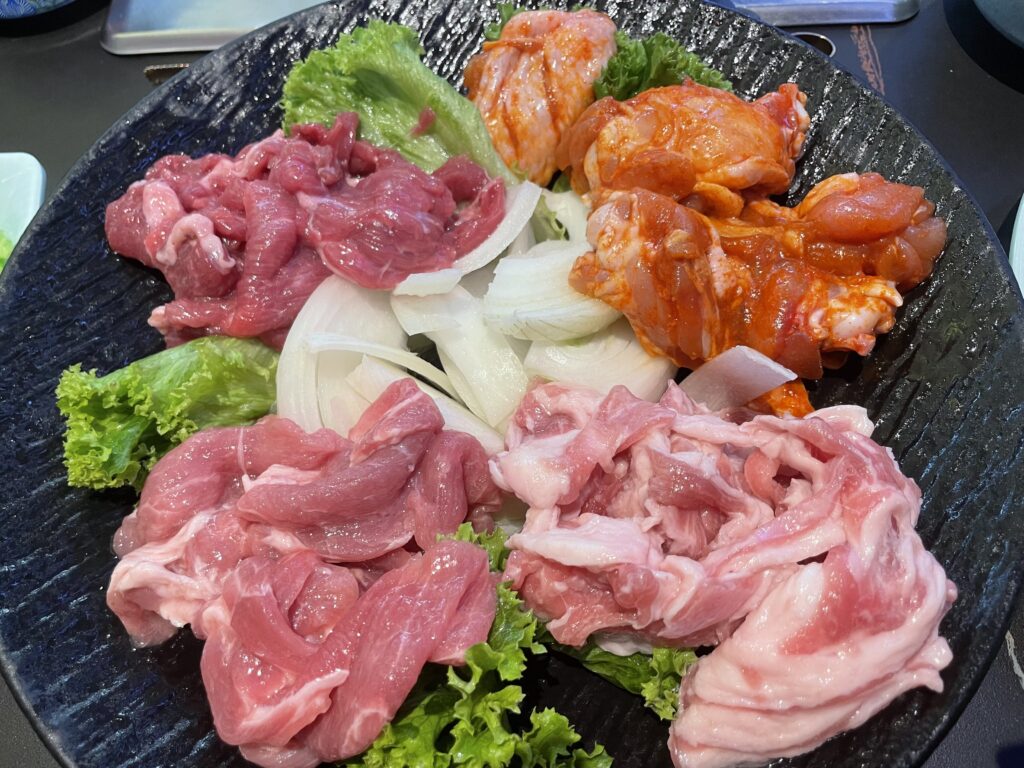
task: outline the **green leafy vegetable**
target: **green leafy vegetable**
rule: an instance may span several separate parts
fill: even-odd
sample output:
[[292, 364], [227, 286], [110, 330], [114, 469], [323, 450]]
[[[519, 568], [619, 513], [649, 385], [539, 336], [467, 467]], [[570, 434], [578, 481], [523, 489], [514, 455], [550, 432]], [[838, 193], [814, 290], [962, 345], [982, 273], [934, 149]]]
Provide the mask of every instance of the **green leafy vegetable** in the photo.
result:
[[531, 10], [531, 9], [517, 6], [513, 3], [498, 3], [497, 8], [499, 15], [499, 20], [485, 26], [484, 37], [486, 40], [493, 41], [499, 39], [502, 31], [505, 26], [510, 19], [517, 14]]
[[492, 532], [485, 532], [481, 533], [475, 532], [470, 523], [462, 523], [451, 538], [460, 541], [465, 541], [474, 543], [482, 547], [488, 554], [490, 562], [490, 569], [495, 572], [503, 572], [509, 553], [505, 545], [508, 536], [498, 527]]
[[[526, 768], [610, 768], [612, 760], [599, 745], [591, 752], [572, 747], [581, 740], [565, 717], [550, 709], [530, 713], [530, 729], [521, 731], [515, 727], [524, 695], [521, 686], [509, 683], [521, 679], [526, 669], [527, 655], [546, 652], [537, 640], [543, 629], [506, 582], [498, 585], [496, 616], [487, 641], [467, 649], [465, 668], [449, 667], [443, 674], [438, 667], [427, 667], [402, 709], [364, 754], [345, 765], [362, 768], [448, 768], [455, 765], [470, 768], [503, 768], [512, 764]], [[472, 541], [488, 551], [494, 571], [503, 568], [507, 553], [502, 532], [478, 534], [466, 523], [453, 535], [457, 540]]]
[[627, 656], [618, 656], [603, 650], [594, 644], [589, 644], [580, 649], [560, 645], [557, 649], [580, 660], [584, 666], [615, 685], [644, 698], [645, 705], [665, 720], [674, 720], [677, 711], [680, 681], [688, 669], [697, 659], [695, 653], [687, 648], [679, 650], [659, 648], [654, 650], [652, 655], [638, 653]]
[[219, 337], [205, 337], [160, 352], [100, 378], [95, 371], [85, 372], [77, 364], [64, 371], [56, 390], [58, 408], [68, 422], [65, 437], [65, 461], [70, 485], [98, 489], [129, 485], [140, 488], [150, 468], [165, 453], [193, 433], [206, 427], [246, 424], [267, 413], [274, 402], [277, 353], [257, 341]]
[[516, 748], [516, 754], [520, 758], [523, 768], [556, 768], [556, 766], [571, 766], [575, 768], [608, 768], [613, 762], [601, 745], [597, 745], [593, 751], [588, 753], [581, 749], [569, 750], [579, 739], [566, 718], [551, 708], [542, 710], [533, 712], [530, 717], [532, 728], [523, 737]]
[[621, 32], [616, 32], [617, 52], [608, 62], [600, 77], [594, 84], [595, 95], [599, 98], [610, 96], [620, 101], [630, 98], [645, 90], [656, 87], [679, 84], [689, 77], [700, 84], [732, 91], [732, 86], [722, 73], [710, 67], [695, 54], [688, 51], [677, 41], [661, 32], [643, 40], [636, 40]]
[[14, 248], [14, 244], [4, 233], [0, 232], [0, 272], [4, 268]]
[[541, 196], [530, 222], [535, 240], [539, 243], [551, 240], [564, 240], [568, 238], [567, 228], [559, 221], [555, 213], [549, 206], [545, 198]]
[[[371, 143], [396, 149], [407, 159], [430, 172], [456, 154], [466, 154], [493, 176], [502, 178], [511, 183], [517, 181], [495, 151], [483, 120], [475, 106], [422, 62], [423, 51], [415, 31], [402, 25], [373, 20], [368, 25], [341, 36], [335, 47], [315, 52], [292, 69], [283, 89], [284, 124], [287, 128], [298, 123], [332, 123], [339, 112], [354, 111], [360, 115], [360, 136]], [[421, 134], [415, 130], [425, 107], [433, 111], [435, 118], [431, 126]]]

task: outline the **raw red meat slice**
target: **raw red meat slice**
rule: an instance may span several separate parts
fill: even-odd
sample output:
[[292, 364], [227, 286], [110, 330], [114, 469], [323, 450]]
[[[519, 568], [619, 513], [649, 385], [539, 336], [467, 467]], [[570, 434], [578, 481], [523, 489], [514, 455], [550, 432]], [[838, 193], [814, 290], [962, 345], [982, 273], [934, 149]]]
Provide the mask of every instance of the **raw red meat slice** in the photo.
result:
[[215, 507], [236, 499], [242, 492], [241, 480], [243, 476], [254, 478], [276, 464], [286, 464], [300, 470], [312, 470], [320, 467], [331, 457], [346, 450], [347, 442], [333, 431], [324, 429], [311, 434], [306, 433], [291, 421], [271, 416], [250, 427], [229, 427], [204, 430], [173, 449], [156, 464], [147, 479], [135, 511], [125, 519], [114, 537], [114, 550], [121, 556], [147, 542], [168, 539], [199, 511]]
[[351, 454], [338, 455], [316, 472], [275, 470], [258, 479], [237, 502], [238, 514], [247, 519], [290, 528], [304, 544], [334, 562], [363, 562], [406, 545], [414, 536], [419, 547], [427, 547], [442, 533], [452, 533], [470, 512], [496, 512], [501, 497], [486, 471], [485, 455], [477, 442], [465, 434], [442, 431], [443, 421], [433, 401], [408, 378], [392, 384], [364, 414], [349, 434], [353, 441]]
[[106, 232], [113, 250], [162, 271], [175, 292], [175, 300], [153, 312], [150, 320], [171, 346], [208, 333], [258, 338], [278, 347], [304, 301], [331, 270], [368, 288], [392, 288], [409, 274], [444, 268], [485, 240], [504, 216], [504, 186], [466, 158], [454, 158], [430, 175], [395, 153], [355, 140], [359, 120], [354, 113], [339, 114], [333, 126], [294, 126], [290, 138], [280, 131], [241, 150], [236, 157], [216, 154], [194, 159], [179, 155], [163, 157], [107, 209]]
[[[346, 569], [325, 564], [312, 552], [302, 552], [275, 561], [265, 557], [248, 558], [226, 579], [221, 596], [203, 609], [197, 627], [206, 639], [201, 666], [205, 687], [220, 738], [233, 745], [259, 742], [283, 746], [330, 706], [330, 693], [349, 676], [349, 661], [324, 641], [306, 636], [307, 614], [317, 614], [316, 623], [322, 625], [327, 637], [352, 609], [360, 593], [357, 581]], [[332, 592], [330, 604], [310, 586], [312, 580], [326, 581]]]
[[[324, 565], [310, 552], [276, 561], [260, 558], [247, 559], [226, 582], [223, 595], [202, 612], [202, 629], [208, 636], [202, 659], [203, 676], [219, 736], [228, 743], [240, 745], [246, 758], [263, 766], [313, 766], [350, 757], [368, 747], [406, 699], [426, 662], [461, 663], [469, 646], [485, 641], [495, 614], [495, 577], [490, 574], [486, 553], [476, 545], [448, 540], [439, 542], [379, 578], [359, 598], [355, 580], [346, 569]], [[312, 580], [329, 579], [341, 596], [329, 605], [326, 635], [310, 640], [294, 617], [306, 613]]]
[[[348, 634], [346, 650], [351, 662], [351, 675], [332, 694], [332, 707], [306, 735], [305, 741], [323, 761], [342, 759], [360, 753], [368, 747], [406, 699], [424, 664], [433, 657], [460, 657], [470, 645], [485, 641], [493, 618], [495, 603], [494, 585], [485, 551], [472, 544], [447, 540], [433, 545], [421, 556], [400, 569], [388, 572], [372, 585], [357, 605], [351, 624], [355, 629]], [[459, 649], [444, 641], [452, 625], [460, 626]]]
[[[488, 473], [485, 453], [476, 440], [465, 434], [443, 431], [443, 421], [433, 401], [408, 379], [389, 386], [345, 439], [327, 429], [308, 435], [290, 421], [271, 416], [250, 427], [210, 429], [193, 436], [158, 462], [149, 476], [136, 511], [126, 517], [115, 537], [115, 549], [122, 558], [114, 570], [107, 596], [108, 605], [120, 617], [137, 645], [150, 645], [165, 641], [220, 595], [225, 579], [242, 563], [253, 557], [278, 558], [315, 552], [319, 559], [353, 564], [352, 576], [365, 589], [393, 568], [405, 566], [411, 554], [402, 550], [415, 537], [423, 549], [433, 544], [439, 535], [452, 533], [471, 513], [486, 516], [497, 510], [501, 498]], [[439, 659], [456, 659], [459, 637], [477, 632], [471, 625], [453, 629], [455, 647], [441, 649]], [[310, 616], [307, 633], [322, 632]]]

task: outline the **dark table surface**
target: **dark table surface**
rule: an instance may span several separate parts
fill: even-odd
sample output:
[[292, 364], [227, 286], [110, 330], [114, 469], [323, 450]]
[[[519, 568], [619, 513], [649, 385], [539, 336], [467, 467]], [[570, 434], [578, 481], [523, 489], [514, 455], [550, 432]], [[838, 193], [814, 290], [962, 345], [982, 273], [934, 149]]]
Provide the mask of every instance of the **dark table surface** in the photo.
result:
[[[897, 25], [805, 27], [828, 36], [836, 45], [835, 61], [879, 90], [934, 143], [972, 192], [1007, 248], [1013, 221], [1024, 187], [1024, 52], [1009, 43], [985, 21], [970, 0], [923, 0], [919, 15]], [[142, 72], [147, 65], [191, 62], [200, 54], [173, 54], [118, 58], [101, 50], [98, 40], [106, 13], [103, 0], [86, 0], [62, 14], [27, 25], [0, 22], [0, 95], [4, 117], [0, 131], [0, 151], [27, 151], [37, 156], [47, 170], [49, 194], [72, 165], [107, 128], [153, 88]], [[1019, 607], [993, 666], [962, 717], [928, 761], [925, 768], [1020, 768], [1024, 761], [1024, 607]], [[52, 768], [56, 765], [4, 684], [0, 684], [0, 768]]]

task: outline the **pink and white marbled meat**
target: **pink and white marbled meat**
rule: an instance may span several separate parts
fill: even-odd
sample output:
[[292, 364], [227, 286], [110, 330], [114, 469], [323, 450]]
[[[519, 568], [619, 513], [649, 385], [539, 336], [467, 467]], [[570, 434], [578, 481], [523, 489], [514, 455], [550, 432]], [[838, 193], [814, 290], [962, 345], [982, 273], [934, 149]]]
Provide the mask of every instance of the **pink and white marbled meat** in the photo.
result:
[[670, 749], [679, 768], [719, 768], [760, 763], [809, 751], [831, 736], [860, 724], [903, 692], [920, 685], [942, 690], [941, 671], [952, 658], [937, 630], [957, 591], [913, 529], [920, 509], [920, 490], [901, 473], [890, 452], [870, 440], [871, 425], [861, 409], [849, 406], [820, 410], [803, 419], [706, 412], [672, 384], [658, 405], [640, 401], [621, 388], [603, 396], [583, 388], [551, 384], [533, 389], [510, 421], [507, 451], [491, 459], [495, 480], [531, 504], [523, 531], [512, 537], [506, 574], [560, 642], [578, 646], [593, 636], [664, 646], [718, 646], [691, 669], [682, 686], [680, 713], [672, 727]]
[[249, 427], [212, 429], [194, 435], [158, 462], [147, 480], [137, 509], [126, 518], [114, 539], [120, 559], [112, 575], [106, 599], [138, 646], [162, 643], [187, 623], [205, 642], [201, 669], [219, 735], [263, 766], [311, 766], [348, 757], [365, 749], [398, 710], [426, 662], [462, 665], [467, 647], [485, 640], [494, 618], [496, 594], [487, 554], [476, 545], [439, 539], [472, 515], [490, 516], [501, 501], [481, 445], [469, 435], [446, 431], [436, 405], [410, 379], [392, 383], [345, 438], [327, 429], [308, 434], [286, 419], [270, 416]]

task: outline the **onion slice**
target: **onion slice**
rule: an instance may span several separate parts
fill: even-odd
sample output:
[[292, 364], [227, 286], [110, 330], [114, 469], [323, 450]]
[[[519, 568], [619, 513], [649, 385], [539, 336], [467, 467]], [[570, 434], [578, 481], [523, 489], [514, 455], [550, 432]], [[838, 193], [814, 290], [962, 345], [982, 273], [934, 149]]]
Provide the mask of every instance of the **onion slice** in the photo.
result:
[[548, 208], [554, 214], [556, 219], [566, 228], [568, 240], [576, 242], [587, 242], [586, 231], [590, 209], [581, 197], [573, 191], [556, 193], [545, 189], [542, 194]]
[[[292, 324], [280, 356], [276, 381], [278, 414], [291, 420], [308, 432], [324, 427], [320, 404], [324, 399], [323, 383], [343, 382], [345, 375], [360, 362], [361, 355], [332, 354], [329, 361], [310, 351], [306, 345], [308, 337], [317, 333], [344, 330], [347, 335], [391, 347], [405, 347], [406, 335], [391, 311], [388, 293], [365, 289], [336, 276], [330, 276], [310, 295]], [[330, 376], [323, 375], [329, 366]]]
[[446, 275], [441, 278], [436, 277], [436, 273], [416, 273], [408, 276], [392, 290], [394, 294], [422, 296], [450, 291], [453, 287], [450, 270], [457, 270], [459, 277], [468, 274], [489, 264], [511, 245], [529, 223], [541, 195], [541, 188], [530, 182], [524, 182], [508, 190], [505, 205], [505, 215], [488, 238], [478, 246], [454, 262], [449, 270], [442, 270]]
[[729, 349], [708, 361], [687, 376], [680, 386], [688, 396], [712, 410], [742, 406], [773, 389], [797, 378], [795, 373], [754, 349], [744, 346], [738, 346]]
[[[526, 392], [528, 381], [522, 362], [507, 338], [486, 325], [483, 319], [482, 302], [460, 286], [447, 294], [427, 297], [393, 296], [391, 305], [399, 321], [408, 334], [423, 333], [435, 343], [441, 363], [450, 378], [452, 385], [466, 407], [495, 428], [511, 415]], [[439, 318], [447, 318], [446, 327], [439, 328]]]
[[383, 345], [340, 334], [321, 333], [311, 335], [306, 342], [311, 352], [318, 353], [328, 351], [349, 352], [372, 356], [398, 365], [423, 377], [450, 394], [454, 394], [455, 391], [447, 374], [417, 355], [405, 349]]
[[577, 292], [569, 283], [569, 276], [576, 259], [591, 249], [586, 241], [581, 242], [552, 240], [538, 244], [521, 258], [503, 259], [496, 265], [493, 279], [484, 298], [483, 308], [485, 321], [494, 329], [508, 336], [528, 340], [565, 341], [591, 335], [606, 327], [620, 317], [620, 313], [602, 301]]
[[617, 385], [625, 385], [635, 396], [654, 402], [658, 400], [677, 371], [675, 364], [668, 358], [650, 356], [636, 338], [628, 322], [623, 319], [604, 330], [580, 341], [569, 343], [533, 342], [524, 360], [527, 373], [552, 381], [560, 381], [586, 386], [605, 393]]

